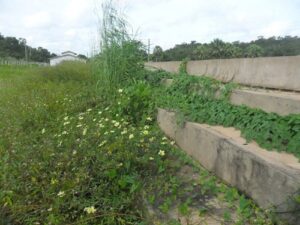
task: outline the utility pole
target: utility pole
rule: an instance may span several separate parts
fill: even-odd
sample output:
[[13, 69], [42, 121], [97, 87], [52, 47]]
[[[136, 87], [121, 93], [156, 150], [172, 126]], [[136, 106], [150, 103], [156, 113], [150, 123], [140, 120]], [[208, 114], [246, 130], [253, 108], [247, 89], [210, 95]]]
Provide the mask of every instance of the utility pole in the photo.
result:
[[31, 57], [31, 48], [29, 48], [29, 52], [28, 61], [30, 61]]
[[150, 60], [150, 39], [148, 39], [148, 63]]
[[24, 45], [24, 52], [25, 50], [24, 55], [25, 53], [24, 57], [25, 55], [25, 61], [28, 61], [28, 57], [27, 46], [26, 44], [27, 42], [25, 38], [21, 38], [20, 37], [19, 42]]
[[25, 41], [25, 59], [28, 63], [28, 51], [27, 46]]
[[28, 54], [27, 43], [26, 39], [24, 39], [24, 43], [25, 53], [25, 61], [28, 61]]

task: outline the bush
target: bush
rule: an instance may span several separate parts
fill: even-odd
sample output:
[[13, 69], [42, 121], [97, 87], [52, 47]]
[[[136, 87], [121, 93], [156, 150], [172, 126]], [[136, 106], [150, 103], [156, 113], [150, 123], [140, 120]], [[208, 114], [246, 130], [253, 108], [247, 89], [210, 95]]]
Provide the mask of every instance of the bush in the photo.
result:
[[108, 1], [103, 4], [100, 31], [101, 32], [100, 53], [93, 59], [93, 71], [95, 76], [98, 81], [98, 85], [109, 95], [113, 95], [117, 89], [134, 81], [139, 73], [143, 68], [144, 64], [143, 61], [144, 57], [143, 50], [144, 47], [142, 43], [133, 39], [129, 33], [127, 28], [128, 24], [119, 11], [115, 9], [112, 1]]
[[48, 80], [55, 81], [87, 81], [91, 79], [91, 71], [90, 64], [76, 61], [65, 61], [55, 66], [40, 68], [39, 72], [43, 75], [42, 76]]
[[[122, 97], [118, 103], [119, 107], [118, 108], [119, 113], [127, 118], [134, 124], [138, 124], [142, 122], [144, 122], [144, 116], [147, 115], [153, 115], [154, 109], [154, 103], [152, 97], [152, 90], [150, 86], [144, 82], [140, 81], [124, 89], [124, 93], [126, 94], [122, 96]], [[119, 91], [123, 91], [122, 89], [119, 89]]]

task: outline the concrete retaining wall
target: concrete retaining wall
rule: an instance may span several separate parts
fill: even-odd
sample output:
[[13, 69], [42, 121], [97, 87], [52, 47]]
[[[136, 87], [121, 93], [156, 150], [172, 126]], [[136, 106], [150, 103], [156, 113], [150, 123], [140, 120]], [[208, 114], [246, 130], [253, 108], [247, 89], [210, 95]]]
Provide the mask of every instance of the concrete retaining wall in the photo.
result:
[[256, 90], [244, 89], [237, 89], [232, 92], [230, 99], [230, 103], [237, 105], [245, 105], [252, 108], [258, 108], [263, 110], [268, 113], [273, 112], [283, 116], [291, 114], [300, 114], [300, 94], [296, 93], [285, 92], [277, 91]]
[[[250, 58], [228, 59], [203, 60], [197, 61], [189, 61], [187, 64], [187, 72], [190, 74], [199, 76], [204, 75], [210, 76], [216, 79], [226, 82], [232, 81], [244, 85], [262, 87], [279, 89], [300, 91], [300, 56], [287, 56], [285, 57], [272, 57]], [[146, 63], [146, 66], [162, 69], [171, 72], [178, 72], [180, 63], [178, 60], [173, 62], [150, 62]]]
[[147, 67], [150, 69], [153, 68], [160, 69], [170, 72], [174, 73], [178, 73], [180, 64], [182, 62], [178, 61], [169, 61], [167, 62], [146, 62], [145, 65]]
[[[232, 128], [226, 128], [188, 122], [181, 128], [176, 123], [175, 113], [167, 111], [163, 109], [159, 109], [157, 119], [160, 127], [165, 133], [168, 136], [176, 141], [177, 145], [201, 163], [205, 168], [214, 173], [226, 182], [232, 185], [245, 193], [257, 202], [261, 207], [266, 208], [275, 206], [277, 211], [284, 212], [293, 210], [298, 206], [290, 199], [299, 191], [300, 185], [300, 164], [297, 158], [289, 154], [268, 151], [261, 148], [254, 143], [247, 144], [245, 140], [240, 137], [240, 133]], [[298, 224], [299, 219], [294, 213], [290, 214], [283, 214], [291, 220], [293, 224]]]
[[[275, 91], [259, 89], [241, 88], [243, 89], [237, 89], [233, 90], [229, 99], [232, 104], [239, 105], [245, 105], [252, 108], [257, 108], [269, 113], [271, 112], [276, 113], [282, 116], [293, 114], [300, 114], [300, 94], [298, 93], [287, 92], [279, 91]], [[173, 79], [164, 79], [162, 82], [165, 86], [169, 86], [173, 83]]]

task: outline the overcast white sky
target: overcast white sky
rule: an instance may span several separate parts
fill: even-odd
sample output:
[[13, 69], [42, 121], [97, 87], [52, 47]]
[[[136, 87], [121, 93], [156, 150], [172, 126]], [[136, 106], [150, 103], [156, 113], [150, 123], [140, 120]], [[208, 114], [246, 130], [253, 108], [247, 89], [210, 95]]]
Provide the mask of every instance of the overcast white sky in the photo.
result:
[[[148, 38], [151, 40], [152, 46], [159, 45], [166, 49], [180, 43], [194, 40], [198, 42], [209, 42], [217, 37], [227, 41], [249, 41], [255, 39], [260, 35], [267, 37], [274, 36], [295, 35], [300, 36], [300, 0], [182, 0], [117, 0], [120, 7], [124, 9], [128, 20], [134, 30], [138, 30], [138, 38], [146, 43]], [[52, 52], [59, 53], [66, 50], [70, 50], [84, 54], [90, 54], [92, 49], [96, 42], [97, 26], [96, 6], [101, 5], [101, 0], [0, 0], [0, 33], [5, 36], [25, 37], [29, 45], [36, 47], [41, 46], [48, 49]]]

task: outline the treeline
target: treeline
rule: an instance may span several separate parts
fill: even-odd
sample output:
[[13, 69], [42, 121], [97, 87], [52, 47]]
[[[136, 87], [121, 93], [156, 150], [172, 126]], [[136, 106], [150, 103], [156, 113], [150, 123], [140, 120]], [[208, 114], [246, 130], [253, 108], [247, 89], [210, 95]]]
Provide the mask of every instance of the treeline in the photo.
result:
[[180, 61], [184, 59], [194, 60], [235, 58], [250, 57], [273, 56], [285, 56], [300, 55], [300, 37], [296, 36], [275, 37], [265, 38], [261, 35], [258, 39], [250, 42], [242, 42], [236, 41], [231, 43], [222, 41], [221, 39], [216, 39], [209, 43], [197, 43], [196, 41], [192, 41], [188, 43], [179, 44], [172, 48], [164, 51], [160, 46], [155, 46], [155, 47], [151, 56], [151, 61]]
[[49, 62], [49, 58], [57, 55], [51, 53], [46, 49], [41, 47], [35, 48], [31, 47], [26, 44], [26, 39], [22, 38], [16, 39], [18, 38], [12, 37], [4, 37], [4, 36], [0, 34], [0, 58], [11, 58], [21, 60], [31, 61], [38, 62]]

